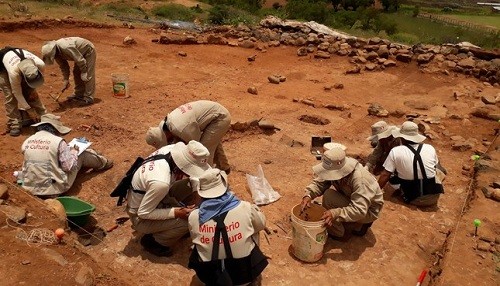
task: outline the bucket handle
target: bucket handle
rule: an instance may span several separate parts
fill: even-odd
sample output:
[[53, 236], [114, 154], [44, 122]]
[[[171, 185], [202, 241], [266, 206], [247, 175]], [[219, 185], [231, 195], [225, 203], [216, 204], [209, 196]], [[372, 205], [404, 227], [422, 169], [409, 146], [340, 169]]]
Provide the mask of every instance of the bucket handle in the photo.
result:
[[[322, 245], [326, 244], [324, 242], [322, 243], [317, 241], [316, 238], [311, 235], [307, 229], [304, 229], [308, 237], [316, 243], [319, 244], [324, 244]], [[324, 232], [327, 230], [322, 231]], [[326, 240], [325, 241], [326, 243]]]

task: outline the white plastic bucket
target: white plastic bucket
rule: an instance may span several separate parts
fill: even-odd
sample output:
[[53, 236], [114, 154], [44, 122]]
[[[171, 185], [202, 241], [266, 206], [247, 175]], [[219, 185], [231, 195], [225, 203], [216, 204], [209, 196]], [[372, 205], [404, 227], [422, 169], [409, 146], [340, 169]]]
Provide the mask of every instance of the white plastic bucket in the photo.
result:
[[321, 206], [313, 204], [305, 212], [308, 216], [307, 220], [304, 220], [304, 214], [300, 214], [301, 205], [297, 205], [291, 210], [292, 232], [292, 254], [300, 260], [306, 262], [315, 262], [321, 259], [323, 255], [324, 246], [327, 239], [327, 234], [326, 229], [323, 225], [323, 220], [320, 219], [325, 209]]
[[129, 91], [128, 74], [112, 74], [113, 95], [114, 97], [121, 98], [125, 98], [129, 97]]

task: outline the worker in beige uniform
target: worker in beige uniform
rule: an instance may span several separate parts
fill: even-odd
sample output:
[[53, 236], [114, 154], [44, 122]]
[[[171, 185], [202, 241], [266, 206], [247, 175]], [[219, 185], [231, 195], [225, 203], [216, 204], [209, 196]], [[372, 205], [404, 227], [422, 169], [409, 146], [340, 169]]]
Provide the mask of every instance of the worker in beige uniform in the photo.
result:
[[133, 229], [144, 235], [140, 242], [146, 251], [158, 256], [172, 256], [172, 247], [179, 239], [188, 233], [188, 224], [187, 219], [189, 214], [197, 206], [196, 197], [192, 195], [192, 188], [174, 188], [174, 183], [188, 176], [199, 176], [210, 167], [207, 163], [209, 152], [200, 142], [190, 141], [187, 145], [182, 142], [165, 146], [157, 150], [149, 156], [170, 154], [167, 158], [151, 161], [144, 164], [134, 173], [130, 189], [127, 195], [127, 212], [131, 220]]
[[302, 200], [302, 208], [306, 208], [310, 205], [312, 200], [317, 197], [323, 195], [322, 205], [326, 210], [322, 217], [325, 221], [329, 235], [334, 239], [345, 238], [345, 229], [342, 223], [347, 222], [353, 222], [362, 223], [361, 230], [352, 231], [354, 235], [364, 236], [374, 221], [378, 218], [383, 205], [383, 193], [379, 186], [375, 177], [370, 173], [356, 160], [346, 156], [342, 149], [337, 147], [324, 152], [322, 156], [322, 163], [313, 167], [313, 171], [317, 177], [306, 187], [305, 194]]
[[74, 95], [67, 98], [70, 100], [78, 100], [81, 105], [89, 105], [94, 102], [95, 90], [95, 75], [96, 53], [94, 45], [88, 40], [78, 37], [67, 37], [54, 41], [50, 41], [44, 44], [42, 48], [42, 53], [43, 61], [47, 64], [53, 64], [55, 59], [59, 66], [63, 75], [63, 87], [61, 93], [68, 89], [70, 85], [69, 81], [70, 71], [70, 67], [68, 61], [74, 61], [73, 75], [75, 86]]
[[399, 129], [395, 126], [389, 125], [384, 121], [379, 121], [371, 126], [372, 131], [372, 135], [366, 139], [372, 142], [374, 139], [377, 143], [371, 154], [367, 158], [366, 168], [373, 174], [377, 176], [384, 170], [383, 165], [391, 149], [396, 146], [400, 146], [400, 139], [392, 137], [392, 130]]
[[151, 127], [148, 131], [146, 137], [146, 142], [156, 148], [159, 148], [177, 141], [189, 142], [191, 140], [195, 140], [201, 143], [209, 150], [210, 154], [208, 163], [212, 166], [215, 162], [215, 166], [229, 174], [230, 167], [221, 142], [222, 138], [230, 128], [231, 118], [229, 111], [223, 106], [216, 102], [205, 100], [199, 100], [182, 105], [177, 108], [168, 114], [165, 119], [160, 122], [159, 127]]
[[35, 55], [25, 50], [17, 48], [7, 47], [0, 50], [0, 87], [5, 97], [5, 103], [6, 115], [8, 119], [7, 126], [8, 131], [11, 136], [18, 136], [21, 134], [22, 122], [23, 120], [21, 110], [27, 111], [33, 107], [38, 116], [45, 114], [46, 110], [39, 98], [36, 88], [40, 87], [44, 82], [44, 78], [42, 73], [45, 66], [44, 62]]
[[22, 145], [22, 151], [24, 158], [22, 173], [23, 188], [29, 191], [34, 195], [46, 197], [56, 196], [68, 191], [74, 182], [81, 167], [90, 168], [96, 171], [101, 171], [109, 169], [113, 166], [113, 161], [104, 157], [91, 149], [87, 149], [79, 154], [79, 150], [77, 146], [69, 146], [63, 138], [57, 134], [65, 135], [72, 130], [65, 126], [60, 122], [60, 117], [52, 114], [46, 114], [41, 116], [41, 122], [31, 125], [37, 128], [37, 132], [33, 135], [27, 138]]
[[[208, 285], [214, 285], [213, 279], [217, 279], [217, 270], [221, 270], [217, 260], [224, 259], [226, 268], [231, 280], [231, 285], [241, 285], [252, 282], [257, 278], [267, 265], [267, 261], [260, 251], [258, 244], [259, 240], [259, 231], [264, 230], [266, 220], [264, 215], [256, 205], [241, 200], [230, 190], [225, 172], [215, 168], [207, 170], [199, 178], [199, 188], [198, 193], [202, 200], [199, 209], [194, 210], [189, 216], [189, 231], [195, 247], [190, 258], [189, 267], [195, 270], [200, 280]], [[216, 227], [218, 221], [222, 222], [227, 233], [227, 241], [230, 248], [226, 248], [225, 243], [217, 243], [220, 250], [213, 254]], [[223, 240], [223, 233], [218, 241]], [[230, 253], [225, 251], [229, 249]]]

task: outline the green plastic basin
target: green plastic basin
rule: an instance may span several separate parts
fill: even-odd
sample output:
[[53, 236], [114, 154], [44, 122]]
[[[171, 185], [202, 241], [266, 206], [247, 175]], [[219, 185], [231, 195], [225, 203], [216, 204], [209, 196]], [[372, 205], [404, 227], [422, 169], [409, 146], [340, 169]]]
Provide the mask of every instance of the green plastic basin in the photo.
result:
[[60, 201], [64, 208], [68, 219], [70, 222], [78, 226], [83, 227], [88, 222], [91, 213], [95, 210], [95, 206], [87, 202], [82, 200], [75, 197], [63, 196], [56, 199]]

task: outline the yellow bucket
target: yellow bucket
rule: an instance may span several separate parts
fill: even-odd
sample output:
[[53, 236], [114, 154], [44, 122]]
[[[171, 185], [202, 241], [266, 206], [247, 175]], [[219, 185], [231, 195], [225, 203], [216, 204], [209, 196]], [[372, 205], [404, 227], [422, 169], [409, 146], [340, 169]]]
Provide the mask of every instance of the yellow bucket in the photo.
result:
[[129, 91], [128, 74], [112, 74], [113, 95], [114, 97], [121, 98], [128, 98], [129, 96]]
[[324, 252], [323, 252], [327, 237], [326, 229], [323, 225], [323, 221], [321, 218], [325, 210], [322, 206], [315, 204], [311, 204], [311, 207], [305, 210], [302, 214], [300, 204], [294, 207], [291, 212], [292, 230], [292, 254], [300, 260], [306, 262], [315, 262], [319, 260], [323, 257]]

